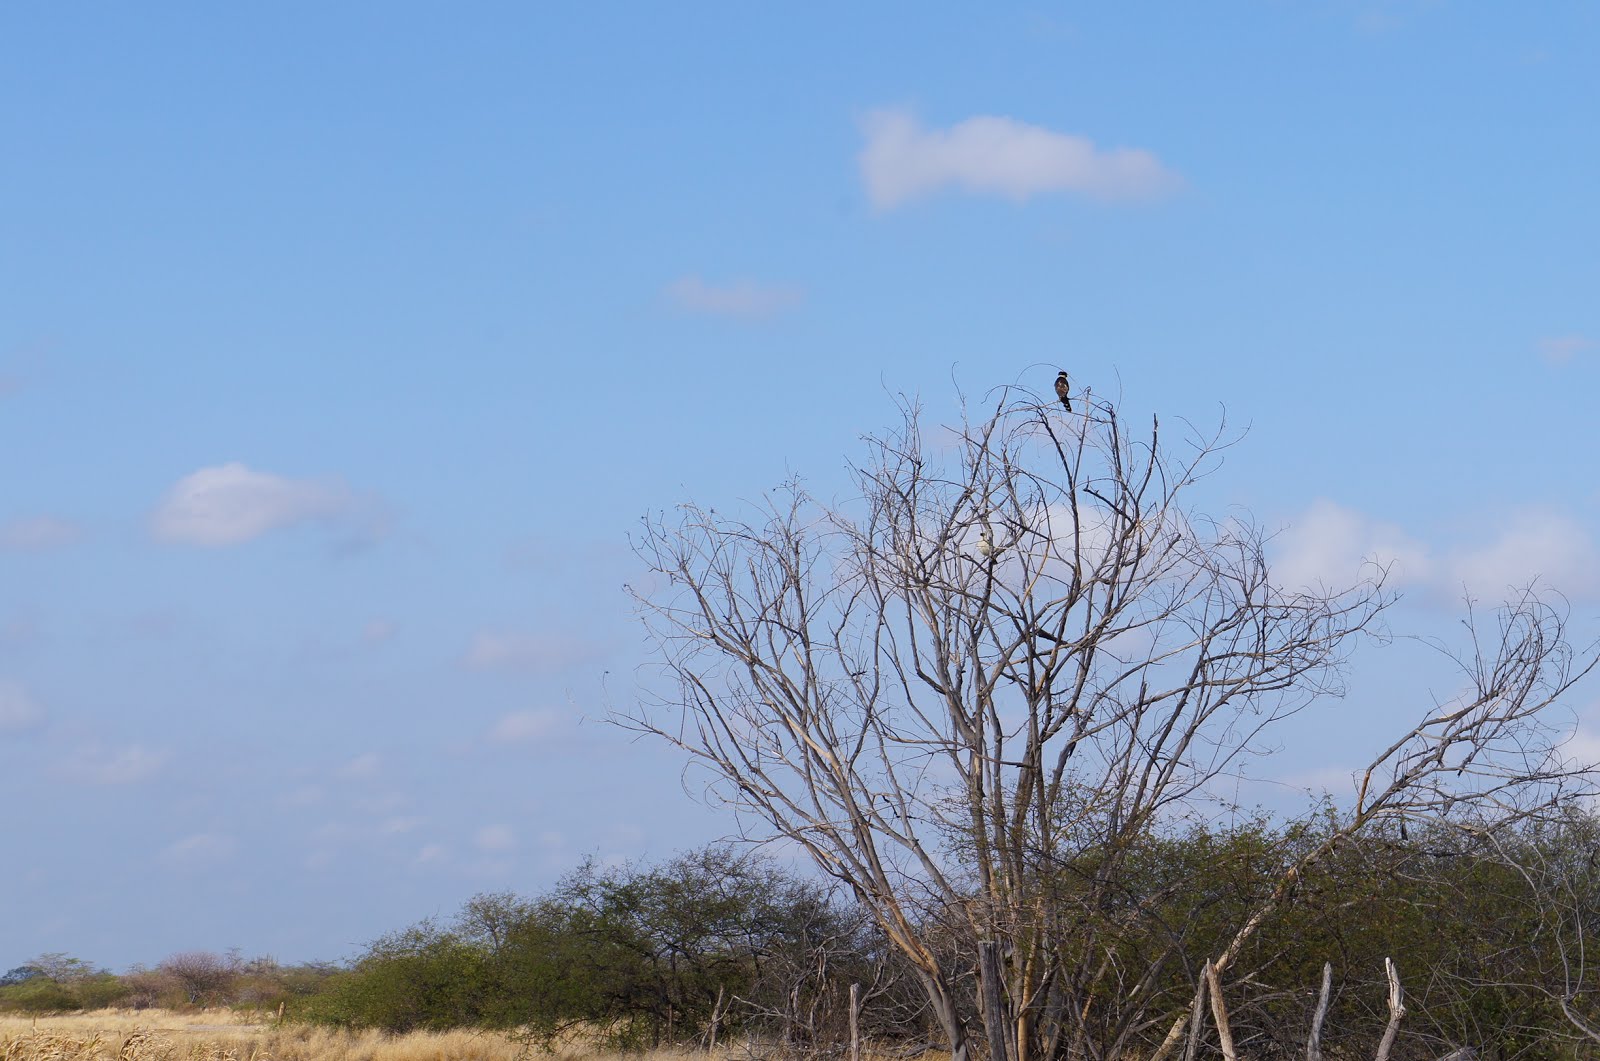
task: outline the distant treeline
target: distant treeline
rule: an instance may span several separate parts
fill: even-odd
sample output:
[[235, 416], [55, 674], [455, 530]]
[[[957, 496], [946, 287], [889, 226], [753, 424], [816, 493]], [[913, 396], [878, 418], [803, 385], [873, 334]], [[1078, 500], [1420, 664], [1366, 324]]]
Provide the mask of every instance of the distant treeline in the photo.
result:
[[[379, 939], [349, 964], [291, 965], [192, 951], [118, 976], [61, 954], [42, 956], [0, 977], [0, 1010], [31, 1013], [110, 1006], [243, 1006], [301, 1021], [396, 1031], [472, 1027], [501, 1030], [540, 1043], [578, 1030], [625, 1049], [759, 1038], [791, 1053], [832, 1052], [850, 1039], [852, 985], [856, 985], [858, 1031], [866, 1040], [903, 1047], [940, 1040], [912, 972], [850, 896], [735, 846], [711, 846], [656, 865], [608, 867], [587, 863], [543, 896], [479, 895], [448, 922], [425, 921]], [[1333, 965], [1335, 990], [1323, 1042], [1330, 1055], [1367, 1049], [1387, 1017], [1384, 958], [1394, 958], [1407, 987], [1406, 1041], [1421, 1044], [1471, 1044], [1491, 1056], [1552, 1059], [1582, 1056], [1561, 1005], [1584, 1005], [1573, 982], [1573, 942], [1600, 913], [1600, 894], [1590, 889], [1599, 830], [1593, 817], [1578, 817], [1555, 830], [1547, 827], [1480, 843], [1458, 827], [1423, 836], [1394, 833], [1342, 848], [1301, 882], [1235, 965], [1250, 972], [1227, 987], [1235, 1037], [1251, 1056], [1302, 1055], [1324, 961]], [[1120, 987], [1163, 999], [1156, 1012], [1185, 1011], [1199, 965], [1216, 952], [1300, 853], [1319, 841], [1316, 824], [1280, 825], [1261, 819], [1146, 836], [1109, 902], [1075, 915], [1117, 924], [1117, 948], [1096, 958], [1128, 969]], [[1052, 868], [1043, 892], [1068, 903], [1074, 888], [1097, 873], [1093, 858]], [[1569, 862], [1567, 901], [1554, 906], [1525, 868]], [[952, 931], [948, 961], [956, 970], [973, 964]], [[1123, 1000], [1110, 990], [1091, 1004], [1110, 1020]]]

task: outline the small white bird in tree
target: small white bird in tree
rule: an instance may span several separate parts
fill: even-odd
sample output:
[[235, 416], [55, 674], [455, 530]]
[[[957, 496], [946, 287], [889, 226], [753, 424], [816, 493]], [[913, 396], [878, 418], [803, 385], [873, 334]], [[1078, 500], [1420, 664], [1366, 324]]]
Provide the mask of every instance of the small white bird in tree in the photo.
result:
[[1071, 412], [1070, 392], [1071, 388], [1067, 373], [1063, 370], [1059, 372], [1055, 382], [1055, 391], [1059, 399], [1067, 411]]
[[998, 549], [993, 542], [991, 531], [986, 527], [979, 532], [979, 539], [975, 549], [983, 559], [989, 559], [997, 553]]

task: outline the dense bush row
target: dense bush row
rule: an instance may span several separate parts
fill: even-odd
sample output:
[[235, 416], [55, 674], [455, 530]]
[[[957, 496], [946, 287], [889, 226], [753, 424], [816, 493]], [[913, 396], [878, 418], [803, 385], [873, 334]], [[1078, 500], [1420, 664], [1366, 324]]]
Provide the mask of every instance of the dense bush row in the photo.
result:
[[[397, 1031], [468, 1026], [501, 1029], [539, 1043], [578, 1028], [623, 1049], [754, 1036], [800, 1051], [835, 1047], [848, 1039], [850, 985], [860, 985], [862, 1035], [905, 1044], [938, 1038], [911, 973], [853, 900], [762, 858], [717, 845], [656, 866], [609, 868], [586, 864], [544, 896], [479, 895], [447, 923], [423, 922], [378, 940], [344, 967], [287, 965], [191, 952], [118, 976], [61, 955], [46, 955], [0, 978], [0, 1009], [33, 1012], [117, 1005], [244, 1005], [284, 1012], [289, 1019]], [[1408, 988], [1406, 1040], [1423, 1045], [1475, 1045], [1493, 1057], [1571, 1057], [1572, 1030], [1560, 1003], [1584, 1005], [1587, 985], [1571, 983], [1563, 944], [1600, 914], [1600, 893], [1592, 888], [1595, 823], [1585, 817], [1555, 831], [1530, 831], [1487, 850], [1462, 843], [1460, 830], [1419, 837], [1397, 834], [1341, 849], [1302, 881], [1236, 962], [1227, 988], [1236, 1036], [1253, 1057], [1300, 1053], [1324, 962], [1334, 966], [1336, 989], [1326, 1037], [1331, 1052], [1364, 1050], [1384, 1019], [1383, 958], [1394, 957]], [[1041, 868], [1040, 892], [1081, 920], [1115, 928], [1083, 935], [1118, 943], [1098, 959], [1125, 970], [1088, 1008], [1108, 1025], [1133, 993], [1158, 997], [1160, 1013], [1185, 1010], [1203, 959], [1215, 954], [1301, 851], [1318, 840], [1315, 825], [1280, 826], [1261, 820], [1148, 837], [1109, 901], [1082, 908], [1073, 898], [1098, 870], [1092, 860]], [[1526, 866], [1560, 856], [1577, 868], [1566, 879], [1575, 901], [1558, 911], [1536, 892]], [[950, 934], [950, 967], [972, 967]]]
[[[714, 1024], [721, 1035], [747, 1030], [755, 1023], [792, 1039], [810, 1040], [838, 1033], [849, 982], [883, 982], [886, 950], [853, 906], [836, 902], [822, 886], [782, 871], [766, 860], [714, 846], [651, 868], [606, 869], [586, 864], [550, 894], [531, 902], [511, 895], [478, 896], [448, 926], [426, 922], [382, 939], [299, 1012], [307, 1019], [396, 1030], [472, 1025], [520, 1030], [537, 1039], [551, 1039], [579, 1025], [624, 1048], [711, 1038]], [[874, 1008], [879, 1023], [900, 1019], [901, 1007], [884, 1004]]]
[[137, 966], [120, 976], [60, 953], [44, 954], [0, 976], [0, 1012], [47, 1013], [115, 1007], [176, 1009], [194, 1006], [224, 1006], [276, 1010], [319, 993], [338, 969], [323, 963], [287, 966], [266, 958], [246, 960], [235, 951], [225, 955], [197, 951], [172, 954], [153, 969]]

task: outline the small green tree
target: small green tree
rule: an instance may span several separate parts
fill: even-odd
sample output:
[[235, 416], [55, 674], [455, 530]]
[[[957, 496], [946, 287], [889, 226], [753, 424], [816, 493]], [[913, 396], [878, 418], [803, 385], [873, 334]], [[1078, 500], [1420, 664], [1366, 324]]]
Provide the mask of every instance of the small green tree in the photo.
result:
[[489, 997], [483, 974], [485, 957], [480, 949], [429, 920], [375, 941], [352, 969], [329, 980], [326, 991], [305, 1007], [301, 1015], [314, 1021], [352, 1027], [374, 1027], [397, 1033], [421, 1029], [439, 1030], [481, 1023]]

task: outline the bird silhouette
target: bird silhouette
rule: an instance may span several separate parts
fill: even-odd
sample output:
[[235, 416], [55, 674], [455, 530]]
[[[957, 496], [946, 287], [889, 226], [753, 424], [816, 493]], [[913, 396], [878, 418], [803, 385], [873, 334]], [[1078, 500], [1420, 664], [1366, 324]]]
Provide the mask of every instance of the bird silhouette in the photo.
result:
[[1070, 400], [1070, 384], [1067, 373], [1063, 370], [1059, 372], [1055, 382], [1055, 391], [1066, 411], [1070, 412], [1072, 408]]

